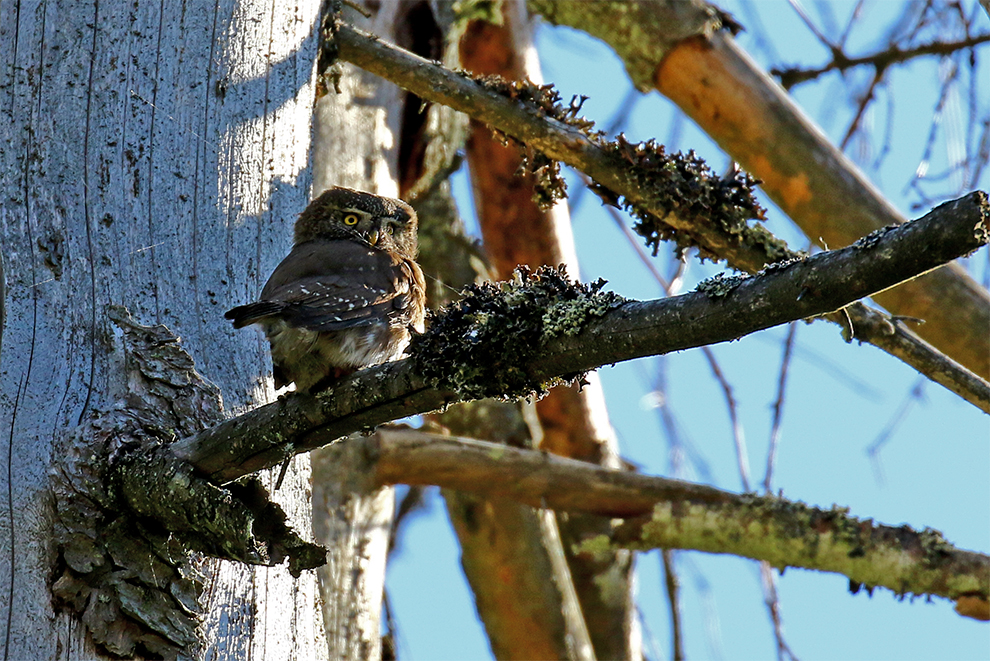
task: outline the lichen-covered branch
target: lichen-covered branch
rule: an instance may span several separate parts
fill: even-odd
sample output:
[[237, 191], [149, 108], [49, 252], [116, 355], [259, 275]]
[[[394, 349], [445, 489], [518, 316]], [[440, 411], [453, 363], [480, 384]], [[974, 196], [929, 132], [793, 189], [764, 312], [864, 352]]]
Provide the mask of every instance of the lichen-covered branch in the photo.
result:
[[930, 529], [918, 531], [906, 525], [894, 527], [851, 516], [846, 508], [823, 509], [773, 496], [740, 495], [729, 502], [713, 505], [684, 500], [658, 503], [650, 514], [623, 523], [610, 537], [588, 540], [582, 550], [609, 549], [613, 545], [640, 550], [679, 548], [730, 554], [767, 562], [782, 571], [791, 566], [843, 574], [850, 579], [850, 589], [885, 587], [900, 595], [937, 596], [954, 599], [961, 614], [983, 620], [990, 619], [990, 556], [958, 549], [944, 539], [940, 532]]
[[[932, 595], [958, 600], [962, 598], [981, 600], [986, 604], [990, 577], [990, 556], [954, 548], [935, 530], [917, 531], [907, 526], [893, 527], [850, 516], [847, 509], [835, 507], [825, 510], [771, 496], [741, 495], [726, 503], [709, 505], [684, 500], [658, 503], [651, 514], [627, 522], [615, 530], [611, 537], [588, 540], [583, 550], [608, 549], [613, 545], [640, 550], [679, 548], [730, 554], [768, 562], [779, 570], [795, 567], [839, 573], [850, 578], [851, 589], [885, 587], [900, 595]], [[967, 615], [978, 615], [973, 609]]]
[[[761, 181], [761, 188], [812, 240], [826, 246], [845, 246], [879, 227], [903, 221], [903, 217], [856, 166], [837, 148], [802, 110], [734, 41], [728, 31], [718, 29], [725, 16], [704, 17], [696, 6], [687, 19], [654, 8], [670, 2], [529, 0], [527, 6], [555, 25], [567, 25], [604, 41], [623, 61], [631, 80], [641, 89], [655, 89], [675, 103], [732, 158]], [[925, 319], [927, 323], [916, 331], [929, 343], [984, 379], [990, 379], [990, 356], [986, 330], [990, 325], [990, 295], [958, 265], [951, 265], [881, 295], [877, 302], [893, 314]], [[910, 354], [897, 356], [906, 362]]]
[[[220, 424], [172, 445], [173, 451], [214, 481], [224, 482], [279, 463], [293, 454], [331, 443], [344, 435], [404, 417], [441, 408], [451, 403], [484, 396], [522, 396], [537, 392], [553, 379], [578, 378], [582, 372], [616, 362], [731, 340], [772, 326], [828, 313], [985, 246], [989, 235], [986, 193], [977, 192], [933, 210], [922, 219], [874, 233], [855, 245], [775, 266], [756, 276], [713, 279], [689, 294], [660, 300], [623, 302], [590, 286], [566, 288], [559, 274], [544, 270], [532, 278], [504, 284], [501, 293], [496, 286], [478, 286], [449, 313], [435, 321], [425, 337], [414, 340], [412, 358], [359, 371], [320, 396], [290, 396]], [[990, 406], [990, 385], [983, 384], [981, 399]]]
[[603, 552], [619, 547], [636, 549], [673, 548], [732, 554], [768, 562], [779, 569], [795, 567], [839, 573], [850, 578], [852, 588], [884, 586], [899, 594], [932, 595], [963, 601], [966, 616], [979, 617], [978, 603], [990, 610], [990, 556], [955, 548], [935, 530], [916, 531], [908, 526], [891, 527], [851, 516], [845, 508], [820, 509], [781, 498], [732, 493], [703, 485], [601, 467], [545, 453], [479, 441], [404, 430], [384, 430], [376, 436], [356, 441], [366, 444], [365, 452], [374, 457], [374, 478], [383, 484], [433, 484], [494, 498], [506, 498], [538, 507], [628, 519], [611, 534], [585, 540], [580, 551]]
[[[611, 143], [592, 130], [592, 123], [576, 116], [578, 107], [562, 109], [547, 89], [521, 83], [481, 83], [418, 57], [349, 26], [340, 24], [334, 37], [340, 56], [413, 92], [423, 98], [455, 108], [549, 156], [581, 170], [594, 179], [596, 192], [610, 203], [619, 204], [620, 197], [639, 219], [635, 228], [653, 247], [661, 240], [672, 239], [680, 246], [695, 245], [706, 255], [720, 257], [736, 268], [753, 274], [768, 264], [799, 256], [761, 226], [747, 224], [747, 219], [763, 217], [751, 193], [751, 180], [742, 175], [723, 179], [713, 176], [704, 164], [690, 155], [667, 156], [657, 144], [631, 145], [621, 137]], [[943, 360], [938, 351], [901, 326], [889, 324], [881, 314], [862, 308], [859, 316], [868, 318], [867, 326], [891, 328], [894, 336], [865, 335], [861, 340], [877, 339], [875, 345], [972, 402], [980, 397], [971, 387], [980, 380], [957, 362]], [[848, 326], [840, 317], [827, 317], [833, 321]]]
[[453, 107], [556, 160], [562, 161], [588, 174], [598, 184], [597, 193], [617, 203], [620, 196], [640, 215], [649, 215], [664, 227], [652, 230], [655, 240], [672, 237], [681, 245], [693, 245], [736, 266], [754, 272], [769, 264], [792, 256], [784, 244], [759, 225], [749, 225], [746, 220], [762, 218], [763, 211], [755, 199], [752, 180], [741, 174], [725, 178], [718, 177], [695, 155], [667, 155], [657, 143], [631, 144], [621, 138], [609, 142], [593, 129], [593, 123], [577, 116], [578, 106], [562, 108], [549, 88], [497, 79], [476, 79], [430, 62], [346, 24], [340, 25], [335, 37], [341, 58], [387, 79], [425, 99]]

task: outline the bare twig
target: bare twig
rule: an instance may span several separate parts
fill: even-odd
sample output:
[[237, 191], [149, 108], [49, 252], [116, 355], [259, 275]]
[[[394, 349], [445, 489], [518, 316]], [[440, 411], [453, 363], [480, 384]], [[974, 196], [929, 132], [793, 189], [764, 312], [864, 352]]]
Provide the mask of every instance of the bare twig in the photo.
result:
[[[833, 71], [843, 71], [860, 66], [872, 66], [879, 75], [892, 65], [908, 61], [917, 57], [933, 55], [945, 56], [964, 49], [971, 48], [990, 41], [990, 34], [981, 34], [950, 42], [937, 40], [909, 48], [902, 49], [895, 45], [880, 51], [859, 57], [848, 57], [840, 50], [833, 50], [833, 58], [828, 64], [818, 67], [805, 69], [797, 68], [771, 69], [771, 74], [777, 76], [782, 86], [789, 89], [796, 85], [815, 79], [826, 73]], [[822, 42], [831, 47], [827, 41]]]
[[780, 604], [776, 586], [776, 580], [771, 565], [765, 561], [760, 563], [761, 583], [763, 587], [765, 604], [768, 609], [773, 626], [777, 648], [777, 655], [778, 661], [784, 661], [785, 656], [792, 661], [799, 661], [787, 644], [784, 638], [783, 623], [780, 611]]
[[857, 108], [853, 118], [839, 146], [840, 150], [845, 151], [848, 144], [859, 128], [861, 120], [870, 102], [874, 97], [876, 89], [882, 80], [882, 72], [876, 72], [872, 78], [870, 84], [857, 103]]
[[880, 452], [893, 435], [895, 431], [906, 418], [911, 407], [923, 397], [924, 387], [927, 380], [919, 377], [910, 389], [895, 412], [885, 426], [870, 445], [865, 450], [870, 459], [876, 481], [882, 485], [884, 480], [883, 467], [880, 458]]
[[805, 25], [823, 45], [834, 51], [837, 50], [835, 46], [817, 27], [805, 11], [799, 0], [788, 0], [789, 4]]
[[[656, 373], [651, 385], [652, 389], [648, 396], [653, 400], [651, 404], [658, 411], [661, 427], [666, 437], [668, 446], [668, 471], [673, 477], [684, 478], [688, 475], [696, 476], [700, 482], [715, 483], [709, 463], [686, 433], [683, 432], [670, 399], [666, 378], [669, 361], [666, 356], [659, 356], [656, 365]], [[685, 467], [685, 463], [693, 470], [689, 472]]]
[[680, 584], [675, 565], [676, 555], [674, 551], [667, 549], [662, 549], [661, 556], [663, 573], [669, 608], [671, 613], [672, 658], [676, 661], [683, 661], [685, 657], [683, 646], [683, 635], [679, 597]]
[[780, 433], [786, 383], [790, 362], [795, 342], [797, 323], [790, 323], [784, 345], [784, 352], [779, 373], [777, 396], [774, 403], [769, 445], [767, 455], [766, 470], [763, 485], [765, 493], [770, 493], [773, 473]]
[[[784, 343], [784, 351], [779, 374], [777, 394], [773, 407], [773, 414], [767, 454], [766, 471], [763, 483], [764, 493], [771, 495], [772, 478], [780, 434], [787, 379], [797, 330], [797, 322], [791, 322]], [[773, 569], [768, 562], [762, 561], [760, 565], [761, 583], [764, 599], [773, 628], [777, 649], [778, 661], [784, 661], [785, 654], [793, 661], [798, 661], [784, 639], [780, 603]]]
[[743, 428], [737, 412], [737, 408], [731, 385], [724, 375], [711, 347], [703, 347], [703, 353], [717, 382], [721, 387], [724, 396], [732, 430], [737, 466], [744, 491], [749, 491], [751, 481], [747, 447]]

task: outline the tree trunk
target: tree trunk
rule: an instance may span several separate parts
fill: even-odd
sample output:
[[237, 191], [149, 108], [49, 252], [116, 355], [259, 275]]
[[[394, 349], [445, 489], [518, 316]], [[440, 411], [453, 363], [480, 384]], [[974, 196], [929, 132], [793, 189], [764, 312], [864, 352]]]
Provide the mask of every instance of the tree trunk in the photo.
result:
[[[475, 120], [466, 150], [485, 248], [496, 269], [497, 280], [511, 279], [513, 269], [521, 263], [535, 269], [544, 265], [564, 264], [574, 278], [580, 277], [567, 204], [559, 203], [545, 212], [534, 201], [535, 174], [519, 175], [521, 153], [517, 146], [500, 144], [487, 126]], [[633, 557], [625, 549], [593, 559], [570, 551], [579, 540], [592, 534], [608, 532], [609, 520], [577, 514], [558, 515], [553, 527], [558, 529], [586, 626], [598, 659], [642, 659], [641, 639], [633, 601]], [[618, 469], [618, 443], [610, 425], [598, 373], [589, 373], [583, 386], [558, 386], [535, 405], [541, 431], [540, 449]], [[481, 20], [471, 21], [460, 43], [461, 65], [476, 74], [498, 74], [509, 80], [527, 80], [543, 84], [538, 56], [532, 43], [530, 21], [523, 2], [504, 3], [501, 26]]]
[[[6, 443], [0, 552], [0, 627], [4, 628], [5, 659], [104, 658], [105, 651], [93, 644], [77, 615], [53, 610], [50, 585], [61, 552], [53, 542], [53, 510], [47, 477], [61, 459], [55, 450], [66, 430], [92, 420], [129, 393], [107, 312], [109, 304], [124, 305], [141, 324], [164, 324], [180, 337], [203, 375], [221, 388], [229, 414], [272, 399], [267, 348], [259, 334], [231, 329], [221, 316], [226, 308], [251, 300], [290, 245], [292, 216], [307, 203], [310, 185], [308, 163], [319, 1], [309, 0], [288, 5], [244, 1], [186, 4], [180, 9], [161, 3], [4, 3], [0, 8], [0, 189], [0, 228], [7, 284], [3, 304], [7, 316], [0, 359], [0, 433]], [[204, 564], [207, 658], [326, 658], [313, 573], [292, 579], [284, 567], [258, 568], [210, 560]], [[308, 515], [308, 460], [300, 459], [277, 496], [299, 529], [298, 515]]]
[[[344, 660], [377, 659], [382, 658], [380, 622], [390, 531], [394, 510], [394, 487], [375, 487], [362, 478], [367, 474], [365, 458], [355, 455], [347, 444], [339, 444], [313, 451], [313, 530], [316, 541], [329, 549], [327, 565], [318, 569], [323, 615], [331, 658]], [[314, 197], [330, 186], [340, 185], [394, 197], [398, 197], [397, 168], [401, 108], [405, 93], [396, 86], [348, 64], [340, 64], [341, 77], [317, 103], [314, 145]], [[368, 4], [368, 19], [350, 8], [344, 9], [344, 19], [391, 40], [401, 20], [399, 3]]]

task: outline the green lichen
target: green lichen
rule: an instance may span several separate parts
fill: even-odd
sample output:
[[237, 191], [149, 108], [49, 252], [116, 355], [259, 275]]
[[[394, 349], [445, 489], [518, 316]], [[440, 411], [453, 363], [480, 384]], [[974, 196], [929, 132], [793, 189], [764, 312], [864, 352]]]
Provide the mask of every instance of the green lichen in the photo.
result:
[[[567, 125], [581, 133], [613, 160], [614, 169], [628, 180], [627, 189], [638, 191], [642, 197], [637, 201], [626, 199], [599, 182], [592, 182], [591, 189], [606, 203], [628, 211], [637, 219], [633, 229], [642, 236], [655, 255], [661, 241], [673, 241], [680, 252], [690, 247], [697, 248], [702, 258], [715, 259], [720, 257], [698, 242], [691, 233], [674, 229], [664, 221], [668, 214], [675, 213], [679, 216], [703, 218], [743, 244], [760, 246], [768, 263], [793, 256], [786, 245], [761, 226], [748, 223], [750, 219], [764, 220], [765, 211], [755, 198], [754, 189], [757, 183], [749, 174], [735, 168], [725, 177], [719, 176], [694, 152], [668, 154], [662, 145], [653, 140], [637, 143], [629, 142], [622, 133], [610, 141], [604, 132], [595, 129], [594, 122], [580, 115], [586, 96], [574, 96], [566, 106], [553, 85], [537, 85], [529, 81], [507, 81], [498, 76], [475, 77], [462, 72], [487, 89], [524, 105], [541, 117], [547, 117]], [[534, 199], [544, 210], [566, 196], [566, 186], [560, 174], [558, 163], [522, 142], [498, 133], [503, 142], [514, 142], [521, 147], [523, 159], [521, 170], [534, 176]]]
[[745, 275], [729, 275], [725, 273], [718, 273], [716, 275], [704, 280], [697, 285], [696, 291], [704, 293], [711, 299], [716, 300], [727, 296], [749, 277]]
[[944, 537], [940, 531], [930, 528], [927, 528], [919, 534], [919, 538], [923, 555], [923, 561], [927, 567], [935, 568], [945, 563], [949, 557], [953, 547]]
[[577, 555], [586, 554], [591, 555], [593, 560], [600, 562], [611, 559], [616, 549], [608, 536], [604, 534], [599, 535], [586, 539], [579, 543], [574, 545], [572, 550]]
[[616, 294], [602, 291], [605, 281], [583, 284], [570, 281], [563, 269], [544, 267], [533, 273], [521, 266], [512, 281], [468, 286], [461, 300], [431, 315], [429, 329], [425, 334], [413, 338], [409, 351], [420, 373], [435, 387], [455, 391], [468, 398], [493, 397], [509, 399], [534, 395], [541, 396], [557, 381], [546, 383], [529, 376], [528, 367], [550, 339], [578, 334], [590, 319], [602, 316], [626, 300]]
[[749, 219], [764, 220], [766, 211], [756, 200], [754, 190], [758, 182], [747, 173], [735, 168], [725, 177], [719, 176], [693, 151], [668, 154], [662, 145], [653, 140], [632, 144], [621, 134], [613, 141], [599, 141], [601, 147], [618, 161], [632, 188], [641, 192], [643, 201], [624, 200], [623, 205], [637, 220], [632, 228], [656, 254], [661, 241], [674, 241], [679, 253], [690, 247], [697, 248], [702, 259], [717, 259], [721, 258], [699, 242], [692, 234], [673, 228], [664, 220], [669, 213], [685, 218], [699, 217], [742, 242], [763, 245], [768, 262], [789, 255], [786, 246], [763, 228], [748, 224]]
[[885, 235], [899, 227], [896, 225], [889, 225], [885, 227], [877, 229], [862, 237], [852, 244], [855, 249], [866, 250], [874, 248], [882, 240]]
[[[578, 115], [586, 97], [573, 97], [569, 106], [565, 107], [559, 94], [552, 84], [538, 85], [526, 80], [507, 80], [498, 75], [474, 76], [466, 72], [461, 72], [487, 89], [530, 108], [538, 115], [552, 118], [569, 125], [590, 136], [600, 136], [594, 129], [594, 122]], [[530, 174], [533, 178], [534, 193], [533, 198], [540, 209], [547, 210], [559, 201], [567, 198], [567, 186], [561, 174], [559, 162], [550, 158], [538, 150], [528, 148], [523, 142], [496, 131], [496, 136], [505, 144], [512, 142], [520, 146], [522, 159], [518, 174]]]

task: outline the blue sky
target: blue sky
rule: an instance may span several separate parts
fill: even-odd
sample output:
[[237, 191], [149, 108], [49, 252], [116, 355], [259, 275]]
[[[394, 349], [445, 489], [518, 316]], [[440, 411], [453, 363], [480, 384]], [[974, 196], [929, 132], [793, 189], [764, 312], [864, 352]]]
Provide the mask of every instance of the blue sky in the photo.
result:
[[[883, 523], [936, 528], [961, 547], [990, 553], [990, 418], [935, 384], [924, 384], [920, 400], [908, 398], [919, 382], [915, 372], [874, 348], [843, 343], [835, 326], [821, 322], [800, 325], [789, 379], [774, 486], [787, 497], [826, 507], [838, 504]], [[900, 602], [888, 591], [850, 595], [844, 577], [792, 569], [777, 581], [787, 642], [800, 659], [987, 659], [990, 655], [987, 625], [957, 616], [946, 600]], [[688, 465], [682, 476], [738, 491], [740, 487], [728, 417], [719, 388], [699, 350], [667, 356], [630, 362], [600, 370], [622, 454], [648, 474], [671, 475], [670, 449], [649, 394], [661, 368], [667, 373], [669, 398], [681, 431], [708, 470]], [[458, 549], [442, 502], [434, 492], [429, 511], [411, 520], [386, 581], [397, 622], [400, 658], [417, 660], [492, 658], [461, 572]], [[728, 556], [683, 552], [680, 557], [687, 658], [774, 659], [775, 639], [763, 603], [757, 563]], [[867, 167], [867, 174], [907, 217], [920, 216], [906, 187], [920, 160], [938, 96], [935, 58], [895, 69], [870, 119], [879, 137], [892, 116], [890, 153], [879, 168]], [[545, 80], [556, 84], [566, 100], [573, 94], [589, 95], [584, 111], [601, 126], [608, 125], [630, 86], [621, 64], [603, 45], [576, 31], [542, 26], [537, 33]], [[713, 348], [737, 398], [755, 483], [762, 480], [785, 329], [777, 328]], [[594, 196], [584, 195], [572, 218], [583, 278], [605, 278], [613, 290], [630, 298], [655, 298], [661, 293]], [[785, 1], [752, 2], [782, 60], [768, 62], [749, 31], [738, 39], [762, 64], [822, 64], [828, 55]], [[622, 130], [632, 139], [676, 140], [675, 148], [696, 150], [720, 171], [729, 160], [689, 121], [677, 122], [671, 105], [655, 92], [640, 99]], [[638, 589], [647, 653], [656, 660], [670, 657], [670, 626], [656, 552], [638, 557]], [[845, 102], [845, 85], [861, 85], [865, 74], [858, 72], [843, 80], [837, 76], [798, 88], [796, 98], [834, 141], [841, 138], [851, 113]], [[847, 50], [856, 55], [876, 47], [900, 2], [871, 3]], [[763, 200], [770, 210], [767, 226], [800, 250], [808, 242], [774, 206]], [[865, 452], [907, 401], [911, 402], [881, 452], [880, 472]], [[942, 131], [950, 135], [969, 98], [962, 87], [958, 98], [946, 107]], [[691, 260], [686, 287], [722, 269]], [[454, 180], [463, 214], [471, 216], [468, 188], [463, 171]], [[952, 143], [940, 142], [932, 156], [932, 172], [942, 170]], [[969, 261], [978, 280], [986, 278], [988, 260], [985, 248]], [[830, 3], [841, 23], [855, 3]], [[745, 25], [749, 23], [742, 4], [724, 3]], [[975, 100], [985, 110], [990, 103], [990, 86]], [[663, 272], [670, 267], [664, 250], [657, 260]], [[990, 175], [984, 174], [977, 188], [990, 188]], [[864, 148], [865, 162], [872, 164], [874, 154]], [[984, 13], [978, 29], [990, 29]], [[888, 113], [887, 93], [893, 101], [893, 114]], [[571, 175], [571, 193], [580, 186]], [[982, 62], [981, 79], [990, 79]]]

